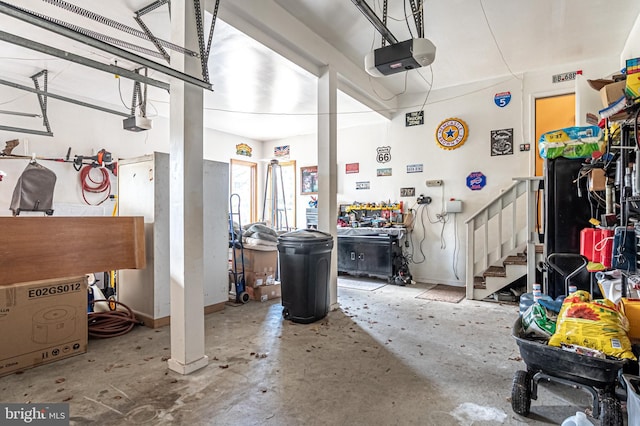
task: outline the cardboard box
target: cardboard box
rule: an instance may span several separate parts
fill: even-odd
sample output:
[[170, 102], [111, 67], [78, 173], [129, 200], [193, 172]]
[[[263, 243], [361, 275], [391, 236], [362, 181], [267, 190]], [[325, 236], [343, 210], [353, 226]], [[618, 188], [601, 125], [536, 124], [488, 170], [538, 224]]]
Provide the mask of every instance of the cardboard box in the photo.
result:
[[88, 326], [87, 307], [88, 303], [87, 282], [86, 276], [77, 277], [28, 282], [0, 287], [0, 333], [3, 337], [4, 344], [0, 345], [0, 376], [87, 352]]
[[606, 85], [600, 89], [601, 100], [603, 105], [605, 108], [612, 104], [625, 95], [626, 81], [622, 79], [622, 81], [617, 82]]
[[604, 169], [595, 168], [591, 169], [591, 173], [589, 173], [589, 178], [588, 183], [589, 187], [589, 191], [602, 191], [606, 190], [606, 177]]
[[251, 300], [261, 301], [262, 302], [273, 299], [280, 298], [281, 296], [281, 283], [275, 283], [277, 284], [258, 286], [260, 287], [247, 287], [246, 290], [249, 295]]
[[245, 273], [250, 272], [255, 272], [266, 273], [277, 270], [278, 258], [278, 254], [277, 250], [269, 251], [254, 250], [248, 248], [244, 248], [244, 253], [242, 257], [240, 249], [235, 249], [236, 253], [237, 270], [241, 271], [241, 259], [244, 259], [244, 265]]
[[275, 283], [275, 271], [271, 270], [267, 272], [245, 272], [245, 285], [248, 287], [257, 287], [265, 285], [271, 285]]

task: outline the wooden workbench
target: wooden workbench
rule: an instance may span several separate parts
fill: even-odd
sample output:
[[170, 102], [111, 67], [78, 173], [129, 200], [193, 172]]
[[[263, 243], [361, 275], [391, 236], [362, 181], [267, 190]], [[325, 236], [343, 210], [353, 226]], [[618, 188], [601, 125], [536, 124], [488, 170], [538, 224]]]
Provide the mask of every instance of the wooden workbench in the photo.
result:
[[23, 282], [83, 275], [88, 273], [124, 269], [145, 269], [144, 217], [46, 217], [0, 217], [0, 286]]

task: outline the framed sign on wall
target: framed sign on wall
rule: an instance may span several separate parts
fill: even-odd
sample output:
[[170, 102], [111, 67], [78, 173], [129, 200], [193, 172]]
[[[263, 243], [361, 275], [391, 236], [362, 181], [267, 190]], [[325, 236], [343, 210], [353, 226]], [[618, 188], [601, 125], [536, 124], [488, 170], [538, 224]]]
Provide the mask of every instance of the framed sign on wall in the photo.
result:
[[318, 191], [318, 170], [317, 166], [311, 166], [309, 167], [301, 167], [301, 194], [316, 194]]

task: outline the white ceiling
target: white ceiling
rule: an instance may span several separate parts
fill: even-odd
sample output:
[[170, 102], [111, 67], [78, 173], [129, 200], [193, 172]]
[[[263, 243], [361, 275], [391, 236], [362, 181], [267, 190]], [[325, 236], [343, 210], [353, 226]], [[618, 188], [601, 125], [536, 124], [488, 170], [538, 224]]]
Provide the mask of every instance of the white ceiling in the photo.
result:
[[[640, 10], [640, 1], [628, 0], [426, 0], [425, 5], [425, 35], [438, 47], [433, 67], [374, 80], [393, 94], [427, 92], [431, 79], [435, 90], [515, 73], [519, 74], [552, 65], [580, 62], [619, 53]], [[205, 122], [208, 127], [258, 140], [268, 140], [316, 132], [316, 77], [223, 22], [223, 13], [216, 24], [209, 68], [214, 91], [205, 95]], [[0, 74], [4, 79], [31, 86], [30, 76], [42, 69], [49, 69], [49, 91], [127, 111], [131, 100], [132, 82], [124, 79], [114, 79], [112, 75], [0, 41]], [[244, 0], [244, 5], [274, 3], [274, 9], [293, 16], [324, 39], [361, 69], [364, 56], [373, 48], [380, 46], [380, 36], [350, 0]], [[0, 30], [82, 55], [104, 63], [115, 63], [113, 56], [1, 14]], [[43, 0], [10, 0], [9, 3], [151, 49], [151, 43], [67, 11]], [[136, 28], [132, 12], [148, 4], [152, 0], [113, 0], [106, 2], [83, 0], [66, 0], [70, 3]], [[345, 94], [339, 94], [339, 125], [348, 126], [383, 120], [376, 112], [360, 113], [368, 109]], [[35, 95], [0, 86], [0, 110], [9, 110], [25, 101], [29, 112], [39, 112]], [[411, 37], [404, 18], [403, 1], [389, 0], [389, 28], [400, 41]], [[168, 8], [164, 6], [144, 16], [144, 20], [158, 38], [169, 40]], [[160, 89], [150, 89], [148, 114], [168, 115], [168, 95]], [[368, 4], [380, 15], [382, 0], [368, 0]], [[0, 115], [0, 124], [11, 125], [12, 116]], [[167, 77], [151, 71], [152, 78], [168, 81]], [[120, 59], [118, 65], [129, 68], [135, 66]], [[293, 48], [298, 40], [290, 39], [284, 42]], [[63, 105], [50, 100], [50, 109]], [[271, 28], [273, 36], [277, 37], [279, 28]]]

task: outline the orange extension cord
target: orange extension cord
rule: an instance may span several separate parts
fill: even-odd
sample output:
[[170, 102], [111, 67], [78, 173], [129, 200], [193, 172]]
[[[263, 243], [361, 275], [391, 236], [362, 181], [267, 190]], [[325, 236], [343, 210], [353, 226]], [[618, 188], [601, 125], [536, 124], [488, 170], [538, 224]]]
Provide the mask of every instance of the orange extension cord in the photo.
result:
[[106, 192], [106, 196], [101, 201], [94, 205], [100, 205], [109, 198], [110, 194], [111, 184], [108, 170], [105, 168], [98, 168], [101, 172], [102, 180], [94, 180], [91, 175], [91, 171], [94, 167], [91, 165], [85, 165], [80, 171], [80, 179], [82, 190], [82, 195], [85, 202], [90, 205], [92, 204], [87, 200], [86, 195], [87, 192], [94, 193], [101, 193]]
[[88, 334], [92, 337], [104, 338], [120, 336], [125, 334], [132, 330], [135, 325], [139, 325], [142, 323], [136, 319], [131, 309], [126, 305], [118, 301], [101, 299], [92, 301], [89, 304], [94, 304], [98, 302], [104, 302], [109, 304], [114, 303], [125, 308], [127, 311], [116, 310], [105, 312], [90, 312], [88, 315]]

